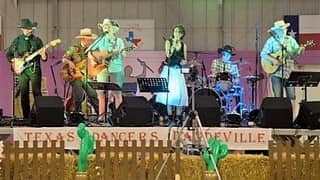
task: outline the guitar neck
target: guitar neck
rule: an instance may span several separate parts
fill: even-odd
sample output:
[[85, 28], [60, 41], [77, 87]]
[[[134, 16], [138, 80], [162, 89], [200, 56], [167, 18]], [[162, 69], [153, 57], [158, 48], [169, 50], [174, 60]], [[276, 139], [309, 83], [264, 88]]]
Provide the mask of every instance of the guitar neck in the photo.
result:
[[36, 58], [37, 54], [38, 56], [41, 50], [49, 48], [51, 46], [48, 44], [46, 45], [35, 52], [28, 56], [25, 60], [26, 62], [31, 61], [35, 56]]

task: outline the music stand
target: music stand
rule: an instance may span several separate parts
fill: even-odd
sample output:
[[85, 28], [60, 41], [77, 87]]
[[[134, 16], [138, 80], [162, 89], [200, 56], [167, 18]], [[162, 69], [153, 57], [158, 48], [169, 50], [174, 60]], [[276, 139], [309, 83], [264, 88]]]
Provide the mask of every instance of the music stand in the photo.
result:
[[307, 102], [307, 87], [317, 87], [319, 83], [320, 79], [320, 72], [308, 72], [298, 71], [295, 71], [291, 72], [290, 76], [285, 85], [287, 86], [285, 87], [304, 87], [304, 92], [305, 94], [304, 101]]
[[[168, 93], [169, 91], [168, 86], [168, 82], [166, 78], [160, 78], [151, 77], [147, 78], [137, 78], [137, 81], [139, 86], [140, 92], [148, 92], [153, 94], [154, 93]], [[152, 124], [154, 124], [154, 118], [152, 118]]]
[[88, 82], [93, 89], [100, 90], [104, 90], [105, 96], [105, 102], [106, 106], [105, 109], [106, 109], [104, 113], [98, 115], [97, 119], [101, 116], [105, 115], [105, 121], [108, 121], [112, 126], [113, 124], [113, 123], [110, 119], [108, 115], [109, 111], [109, 96], [108, 98], [109, 92], [110, 90], [115, 91], [120, 91], [122, 90], [118, 84], [106, 82]]
[[156, 93], [165, 92], [169, 92], [167, 79], [165, 78], [157, 78], [151, 77], [153, 78], [137, 78], [138, 83], [140, 91], [141, 92], [147, 92]]

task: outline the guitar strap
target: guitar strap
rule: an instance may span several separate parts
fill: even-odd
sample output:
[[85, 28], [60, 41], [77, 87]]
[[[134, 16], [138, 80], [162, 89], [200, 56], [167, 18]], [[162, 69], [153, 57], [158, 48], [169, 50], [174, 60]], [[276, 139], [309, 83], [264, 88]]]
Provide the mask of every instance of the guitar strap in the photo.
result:
[[[26, 41], [29, 54], [31, 54], [35, 52], [37, 49], [38, 51], [38, 48], [36, 44], [36, 37], [33, 35], [29, 36], [31, 37], [24, 37]], [[31, 66], [32, 68], [32, 73], [34, 73], [36, 69], [36, 61], [33, 59], [28, 63], [30, 68]]]

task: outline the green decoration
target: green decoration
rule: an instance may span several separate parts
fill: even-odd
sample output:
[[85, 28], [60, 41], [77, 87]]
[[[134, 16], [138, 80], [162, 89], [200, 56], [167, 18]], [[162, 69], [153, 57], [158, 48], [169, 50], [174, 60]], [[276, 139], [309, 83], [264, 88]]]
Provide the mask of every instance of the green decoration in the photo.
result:
[[86, 128], [85, 124], [81, 123], [78, 126], [77, 133], [80, 139], [81, 139], [80, 146], [79, 154], [78, 159], [78, 172], [86, 172], [88, 160], [88, 154], [90, 154], [93, 152], [94, 148], [94, 141], [93, 137]]
[[202, 157], [205, 162], [207, 166], [207, 170], [212, 172], [215, 171], [215, 167], [213, 163], [211, 158], [210, 157], [210, 153], [212, 153], [213, 158], [215, 162], [215, 164], [218, 164], [218, 161], [223, 158], [228, 154], [228, 148], [226, 144], [222, 144], [221, 141], [216, 140], [211, 137], [210, 137], [208, 141], [209, 149], [210, 150], [206, 149], [203, 152]]

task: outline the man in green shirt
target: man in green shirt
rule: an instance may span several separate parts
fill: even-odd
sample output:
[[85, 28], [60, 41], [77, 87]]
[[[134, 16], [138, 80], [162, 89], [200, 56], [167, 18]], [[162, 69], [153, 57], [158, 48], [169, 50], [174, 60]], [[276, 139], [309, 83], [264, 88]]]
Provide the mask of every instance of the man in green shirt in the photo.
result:
[[[46, 62], [47, 58], [45, 48], [39, 51], [39, 55], [35, 56], [28, 64], [24, 70], [18, 75], [18, 86], [20, 90], [21, 94], [21, 104], [24, 118], [28, 120], [30, 113], [30, 109], [29, 88], [29, 83], [31, 80], [32, 91], [34, 98], [37, 96], [41, 96], [41, 79], [42, 75], [41, 70], [40, 59]], [[13, 64], [14, 62], [14, 58], [21, 58], [26, 57], [30, 55], [38, 50], [43, 47], [43, 43], [41, 39], [33, 34], [36, 28], [37, 24], [36, 22], [32, 22], [28, 19], [21, 19], [20, 23], [18, 24], [17, 28], [21, 28], [20, 29], [22, 33], [15, 38], [9, 47], [6, 55], [9, 62]]]
[[74, 78], [70, 83], [72, 87], [72, 91], [73, 103], [75, 106], [74, 112], [81, 112], [81, 103], [83, 102], [84, 92], [86, 92], [88, 99], [90, 103], [93, 107], [97, 114], [99, 114], [99, 102], [96, 91], [88, 84], [88, 79], [85, 75], [86, 71], [85, 67], [87, 63], [88, 54], [84, 52], [90, 44], [91, 44], [92, 40], [96, 38], [96, 35], [91, 32], [93, 31], [89, 28], [85, 28], [80, 30], [80, 34], [75, 38], [80, 40], [80, 42], [69, 47], [66, 51], [63, 57], [63, 62], [68, 65], [71, 69], [79, 70], [81, 75], [79, 78]]

